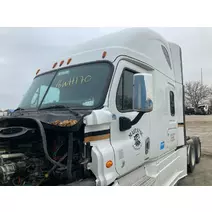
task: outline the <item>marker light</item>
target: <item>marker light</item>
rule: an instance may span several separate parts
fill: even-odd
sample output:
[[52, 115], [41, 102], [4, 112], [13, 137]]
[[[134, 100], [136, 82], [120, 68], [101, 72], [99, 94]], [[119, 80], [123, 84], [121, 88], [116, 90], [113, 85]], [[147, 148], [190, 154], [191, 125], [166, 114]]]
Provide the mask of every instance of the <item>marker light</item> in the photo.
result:
[[37, 76], [40, 71], [40, 69], [38, 69], [36, 73]]
[[113, 163], [111, 160], [110, 160], [106, 162], [106, 167], [108, 168], [112, 167]]
[[52, 68], [54, 69], [57, 65], [57, 62], [55, 63], [54, 64]]
[[59, 66], [61, 67], [63, 65], [64, 61], [63, 59], [62, 61], [61, 61]]
[[102, 55], [103, 60], [106, 56], [107, 54], [107, 53], [105, 50]]
[[69, 58], [67, 62], [67, 65], [69, 65], [72, 60], [72, 58]]

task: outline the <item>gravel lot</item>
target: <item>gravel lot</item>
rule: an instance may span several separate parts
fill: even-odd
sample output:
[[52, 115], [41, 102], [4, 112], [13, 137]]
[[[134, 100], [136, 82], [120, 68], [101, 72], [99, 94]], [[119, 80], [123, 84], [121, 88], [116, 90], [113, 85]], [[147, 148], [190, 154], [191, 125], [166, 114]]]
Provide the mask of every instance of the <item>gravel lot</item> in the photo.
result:
[[198, 116], [187, 116], [186, 118], [186, 122], [187, 136], [199, 136], [201, 140], [202, 144], [202, 157], [200, 163], [196, 165], [196, 167], [193, 173], [189, 175], [179, 183], [179, 185], [184, 186], [212, 186], [212, 115], [204, 116], [199, 115], [201, 116], [196, 115]]
[[208, 154], [212, 154], [212, 115], [204, 116], [205, 115], [200, 116], [196, 115], [198, 116], [186, 116], [186, 123], [187, 135], [189, 136], [193, 136], [195, 135], [200, 137], [202, 144], [202, 149], [203, 153]]

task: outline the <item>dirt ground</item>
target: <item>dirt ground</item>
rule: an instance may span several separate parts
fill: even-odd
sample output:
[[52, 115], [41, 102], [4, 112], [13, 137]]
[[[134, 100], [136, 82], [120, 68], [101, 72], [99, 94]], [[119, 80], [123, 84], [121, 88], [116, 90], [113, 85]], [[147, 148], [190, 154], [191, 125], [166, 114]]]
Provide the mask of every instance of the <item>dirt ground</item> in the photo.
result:
[[193, 116], [186, 116], [186, 122], [187, 136], [199, 136], [201, 140], [202, 146], [202, 157], [200, 163], [196, 165], [195, 169], [193, 173], [189, 175], [179, 183], [179, 185], [184, 186], [212, 186], [212, 115], [204, 116], [199, 115], [195, 116], [191, 115]]

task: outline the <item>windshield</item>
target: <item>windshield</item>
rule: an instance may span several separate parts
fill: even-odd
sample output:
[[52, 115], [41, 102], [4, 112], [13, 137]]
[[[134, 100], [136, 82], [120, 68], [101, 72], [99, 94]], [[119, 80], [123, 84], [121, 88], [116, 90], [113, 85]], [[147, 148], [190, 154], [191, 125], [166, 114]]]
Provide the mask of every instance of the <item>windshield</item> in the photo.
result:
[[113, 69], [111, 63], [102, 62], [97, 63], [87, 64], [73, 67], [65, 68], [61, 70], [52, 72], [38, 76], [34, 80], [28, 91], [24, 97], [19, 107], [23, 109], [33, 109], [49, 107], [57, 105], [63, 105], [75, 109], [79, 108], [83, 109], [90, 108], [90, 109], [100, 107], [104, 102], [108, 88], [111, 78]]

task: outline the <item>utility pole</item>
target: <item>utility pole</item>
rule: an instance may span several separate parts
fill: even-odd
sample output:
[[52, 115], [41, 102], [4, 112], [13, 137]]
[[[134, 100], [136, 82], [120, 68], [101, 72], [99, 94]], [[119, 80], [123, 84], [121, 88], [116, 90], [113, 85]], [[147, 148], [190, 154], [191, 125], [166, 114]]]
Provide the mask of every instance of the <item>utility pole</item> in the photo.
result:
[[203, 78], [202, 67], [201, 70], [201, 85], [203, 85]]

